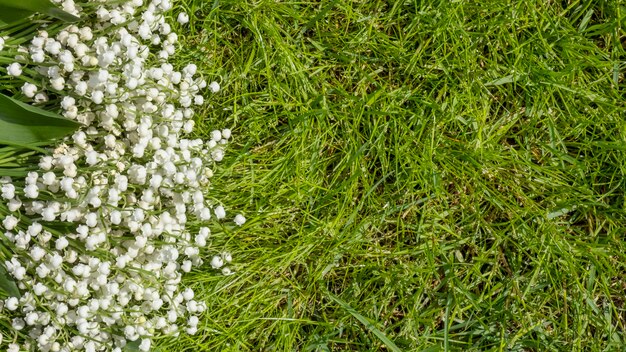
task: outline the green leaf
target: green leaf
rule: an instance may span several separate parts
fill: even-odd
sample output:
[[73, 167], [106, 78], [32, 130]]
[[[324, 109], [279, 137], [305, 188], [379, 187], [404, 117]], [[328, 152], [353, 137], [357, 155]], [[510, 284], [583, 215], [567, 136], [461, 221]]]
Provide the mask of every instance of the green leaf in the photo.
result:
[[8, 273], [3, 264], [0, 263], [0, 293], [4, 293], [10, 297], [21, 297], [20, 293], [17, 286], [11, 277]]
[[0, 143], [12, 145], [26, 145], [43, 141], [47, 141], [65, 136], [78, 128], [80, 124], [74, 121], [66, 119], [54, 113], [21, 102], [5, 95], [0, 94]]
[[0, 21], [7, 23], [10, 23], [27, 17], [35, 13], [40, 13], [68, 22], [75, 22], [79, 20], [79, 18], [60, 9], [48, 0], [0, 0]]
[[14, 168], [0, 167], [0, 177], [4, 176], [17, 177], [22, 177], [26, 176], [29, 172], [34, 170], [27, 168]]
[[138, 340], [126, 342], [128, 343], [124, 346], [123, 351], [127, 352], [131, 352], [140, 351], [139, 348], [139, 346], [141, 341], [139, 338]]
[[14, 22], [28, 17], [34, 13], [34, 12], [26, 10], [9, 7], [3, 6], [5, 5], [0, 4], [0, 20], [6, 24]]
[[521, 76], [519, 75], [515, 75], [511, 74], [513, 75], [508, 75], [492, 81], [488, 82], [483, 85], [488, 86], [497, 86], [505, 84], [512, 83], [518, 81]]

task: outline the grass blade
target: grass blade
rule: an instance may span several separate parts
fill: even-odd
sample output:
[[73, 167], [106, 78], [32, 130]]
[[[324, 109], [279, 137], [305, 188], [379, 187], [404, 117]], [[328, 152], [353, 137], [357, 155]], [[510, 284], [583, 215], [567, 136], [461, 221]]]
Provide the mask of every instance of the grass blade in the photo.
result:
[[354, 317], [358, 320], [380, 340], [390, 350], [396, 352], [401, 352], [402, 350], [381, 331], [374, 326], [367, 318], [359, 313], [351, 307], [348, 303], [333, 295], [329, 293], [327, 293], [329, 297], [347, 311]]

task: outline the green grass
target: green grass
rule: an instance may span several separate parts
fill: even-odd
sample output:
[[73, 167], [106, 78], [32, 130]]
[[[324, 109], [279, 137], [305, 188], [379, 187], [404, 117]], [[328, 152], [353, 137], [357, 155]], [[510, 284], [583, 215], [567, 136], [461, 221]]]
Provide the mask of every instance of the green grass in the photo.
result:
[[249, 220], [242, 228], [214, 227], [212, 249], [233, 251], [236, 275], [224, 277], [205, 266], [185, 278], [210, 305], [197, 336], [162, 341], [163, 351], [392, 351], [618, 351], [624, 346], [626, 271], [626, 173], [625, 49], [626, 8], [617, 1], [336, 1], [310, 2], [181, 0], [173, 15], [183, 8], [191, 13], [192, 23], [180, 29], [182, 46], [179, 62], [195, 61], [206, 78], [220, 81], [224, 90], [210, 98], [198, 117], [198, 132], [205, 137], [214, 128], [231, 127], [235, 137], [223, 162], [217, 166], [212, 195], [227, 206], [230, 216], [241, 210]]

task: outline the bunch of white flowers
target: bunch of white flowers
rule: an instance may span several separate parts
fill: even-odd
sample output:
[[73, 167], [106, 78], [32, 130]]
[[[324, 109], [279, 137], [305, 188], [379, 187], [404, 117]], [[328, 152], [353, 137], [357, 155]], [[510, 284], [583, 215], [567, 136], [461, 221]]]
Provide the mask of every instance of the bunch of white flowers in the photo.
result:
[[[90, 25], [72, 25], [54, 35], [41, 31], [27, 46], [19, 48], [30, 61], [27, 65], [46, 77], [40, 86], [25, 82], [22, 93], [37, 102], [60, 96], [63, 115], [85, 125], [39, 161], [40, 171], [32, 172], [23, 180], [0, 178], [0, 196], [11, 213], [3, 218], [4, 236], [13, 244], [14, 256], [4, 264], [17, 283], [23, 296], [0, 300], [0, 312], [11, 317], [14, 334], [30, 338], [9, 345], [8, 350], [67, 351], [120, 351], [129, 341], [140, 341], [139, 350], [149, 351], [152, 337], [160, 335], [193, 334], [198, 330], [198, 317], [206, 308], [205, 303], [196, 301], [192, 289], [181, 287], [181, 275], [204, 262], [199, 251], [206, 246], [211, 233], [205, 222], [226, 217], [225, 209], [209, 196], [209, 184], [213, 173], [211, 166], [222, 159], [231, 130], [212, 131], [209, 142], [184, 137], [194, 128], [194, 105], [203, 105], [202, 89], [219, 92], [218, 82], [209, 83], [197, 76], [197, 66], [191, 63], [178, 72], [168, 60], [175, 51], [177, 37], [163, 15], [172, 7], [170, 0], [153, 0], [147, 5], [141, 0], [119, 1], [89, 0], [89, 5], [98, 5], [94, 18], [86, 18]], [[210, 265], [228, 275], [232, 255], [224, 252], [211, 257]], [[82, 8], [71, 0], [57, 0], [65, 11], [80, 15]], [[23, 65], [9, 65], [9, 75], [20, 76]], [[247, 220], [240, 214], [233, 218], [238, 226]], [[178, 16], [178, 22], [186, 23], [188, 15]]]

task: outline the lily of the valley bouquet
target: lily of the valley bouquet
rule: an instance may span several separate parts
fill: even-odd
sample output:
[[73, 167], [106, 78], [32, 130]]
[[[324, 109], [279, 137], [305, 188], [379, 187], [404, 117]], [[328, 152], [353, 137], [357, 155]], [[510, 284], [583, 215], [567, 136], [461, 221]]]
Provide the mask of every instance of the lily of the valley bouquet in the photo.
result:
[[[204, 93], [220, 91], [218, 82], [207, 83], [199, 74], [193, 62], [178, 68], [169, 62], [177, 48], [177, 36], [168, 22], [171, 0], [83, 1], [55, 1], [65, 11], [82, 18], [80, 22], [50, 31], [43, 27], [27, 43], [12, 43], [10, 38], [2, 38], [3, 54], [14, 53], [15, 61], [5, 67], [7, 75], [24, 82], [20, 92], [34, 104], [58, 100], [62, 116], [80, 123], [81, 127], [38, 160], [38, 167], [23, 177], [4, 177], [0, 179], [3, 258], [8, 277], [15, 281], [19, 294], [0, 300], [0, 319], [9, 322], [11, 328], [0, 330], [0, 351], [121, 351], [130, 348], [149, 351], [154, 337], [196, 333], [205, 304], [196, 300], [193, 290], [181, 286], [181, 277], [209, 255], [209, 265], [230, 275], [231, 254], [210, 248], [211, 232], [207, 224], [227, 217], [225, 210], [209, 193], [213, 168], [224, 156], [224, 146], [231, 137], [230, 129], [214, 130], [209, 141], [190, 138], [194, 125], [194, 107], [204, 104]], [[188, 15], [182, 13], [176, 18], [183, 24], [189, 20]], [[243, 225], [245, 217], [238, 215], [233, 218], [237, 225]]]

